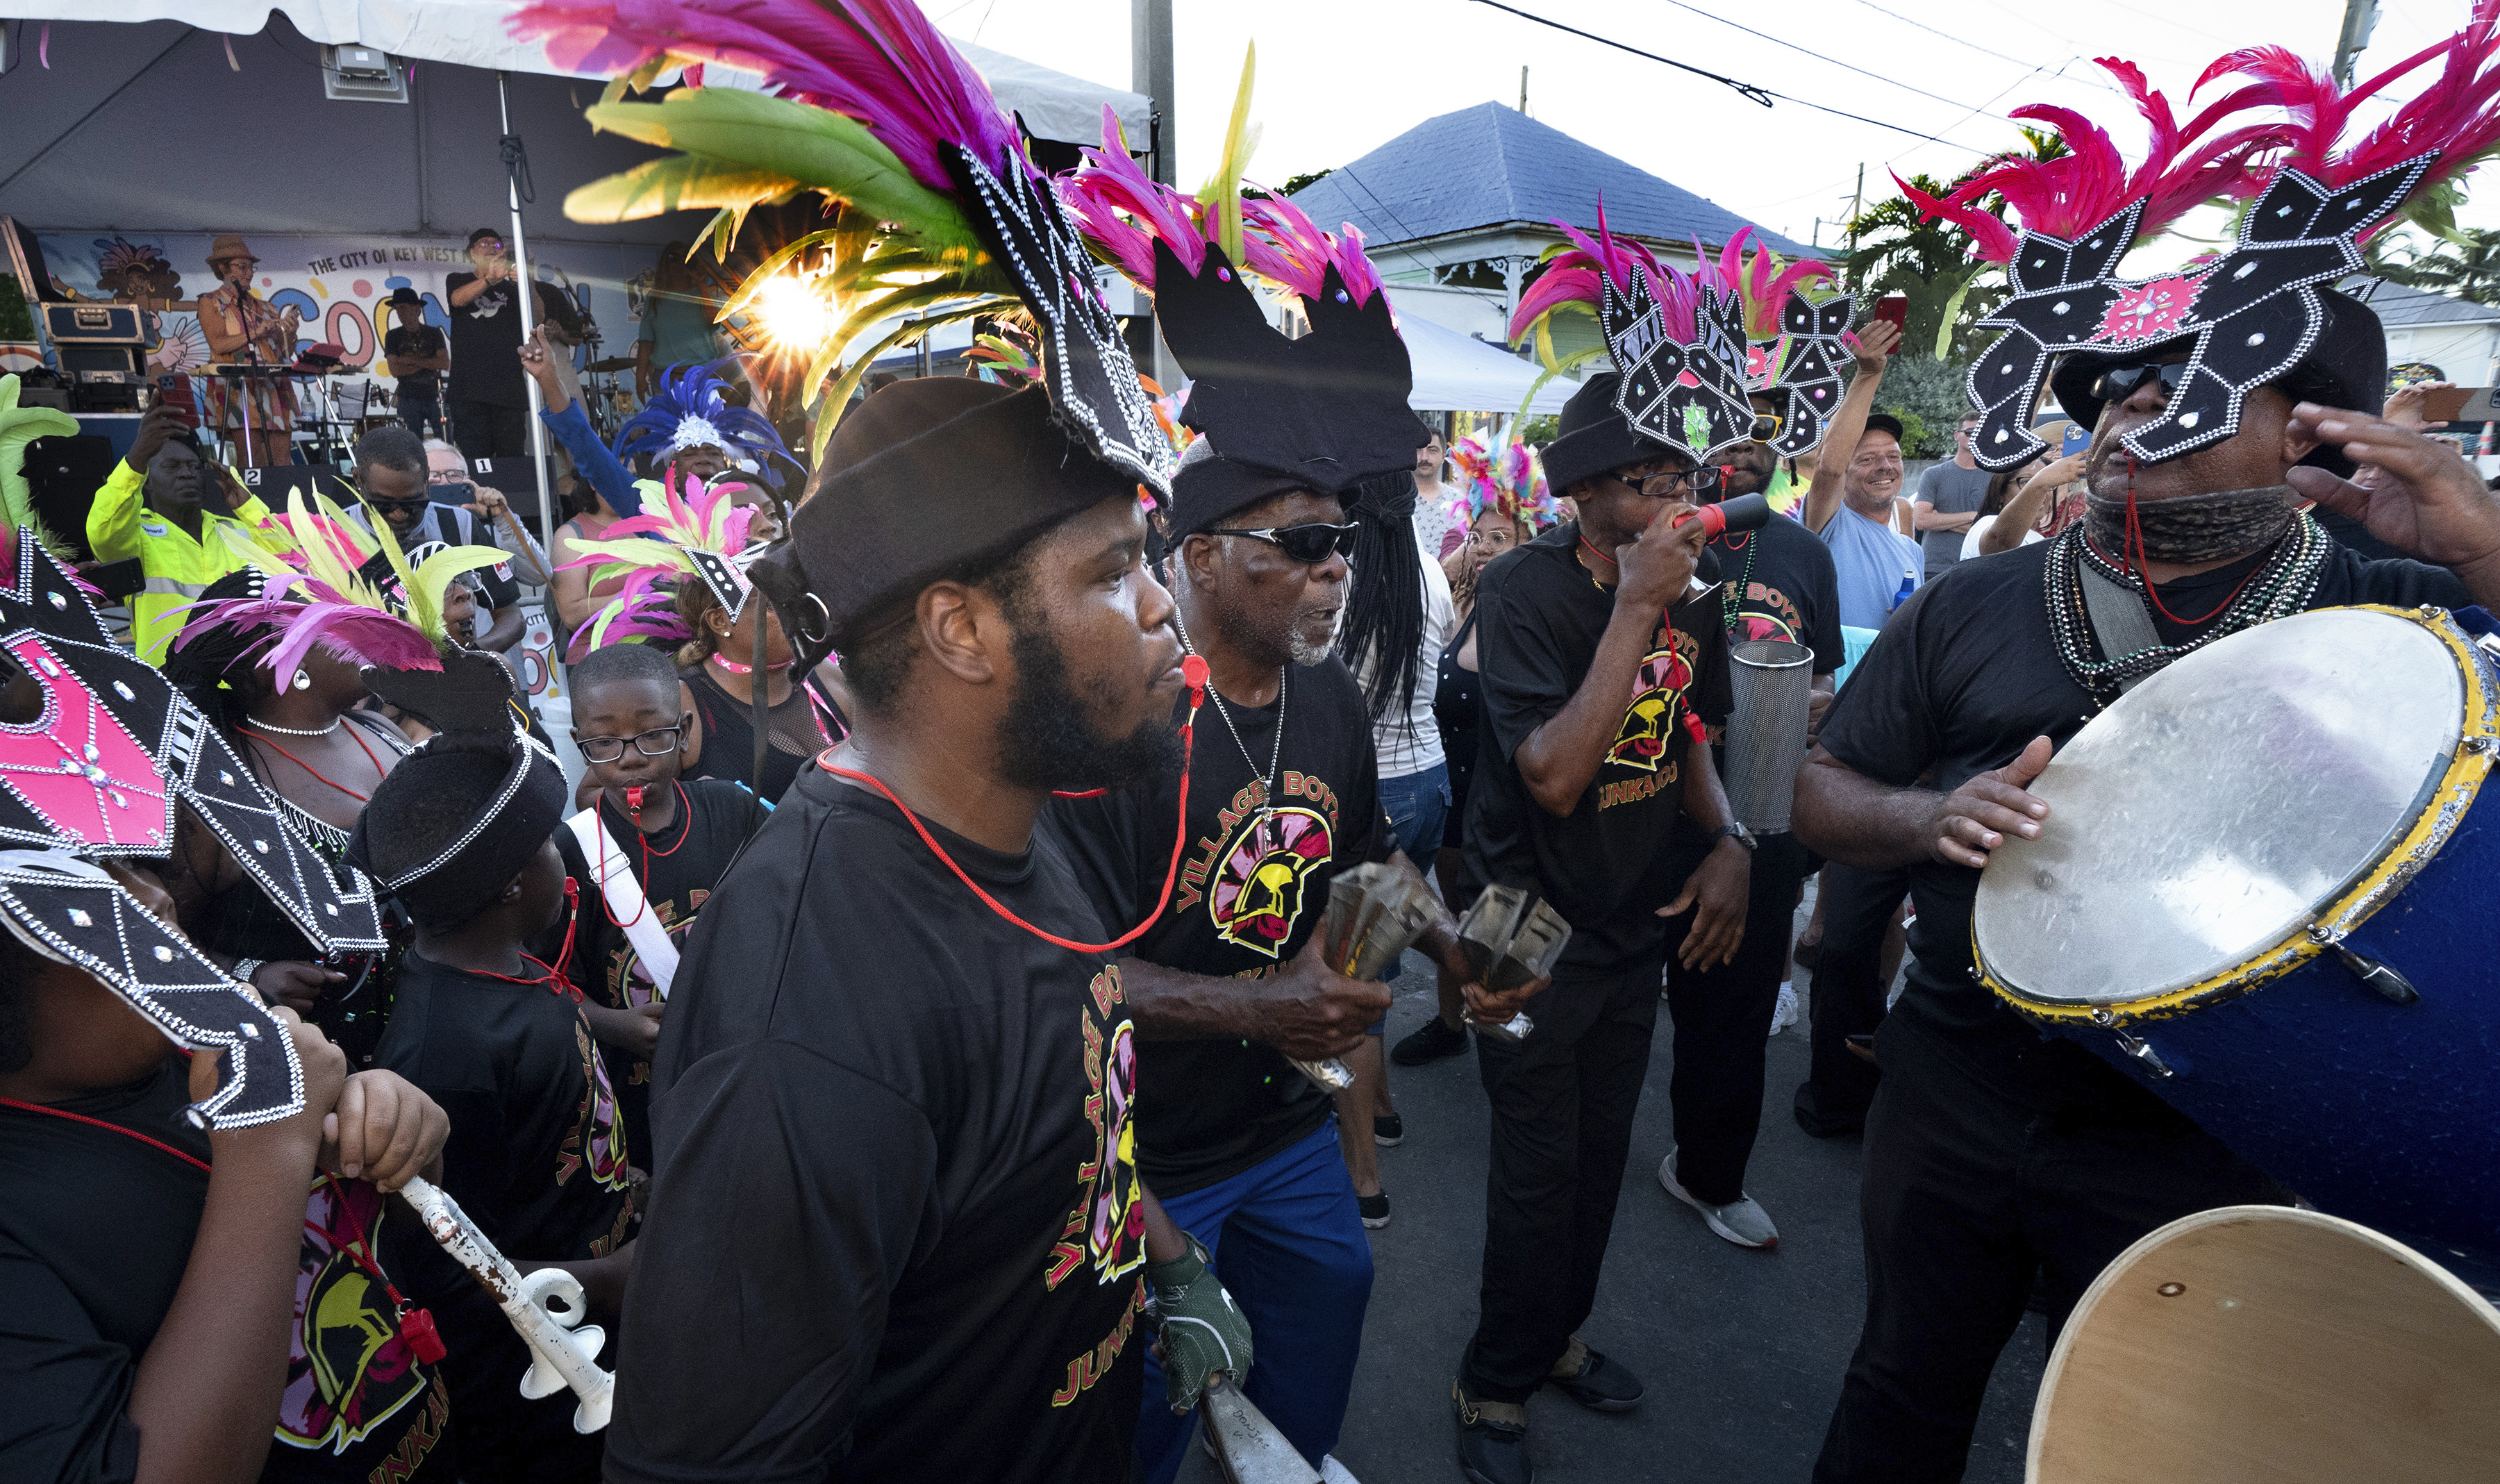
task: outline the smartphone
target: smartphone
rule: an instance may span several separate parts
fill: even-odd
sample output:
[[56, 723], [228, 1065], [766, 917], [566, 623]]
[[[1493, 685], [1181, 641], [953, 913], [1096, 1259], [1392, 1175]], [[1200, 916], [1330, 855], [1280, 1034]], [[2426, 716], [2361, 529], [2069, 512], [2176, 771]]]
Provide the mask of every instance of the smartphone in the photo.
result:
[[2422, 403], [2422, 415], [2429, 423], [2467, 422], [2483, 422], [2500, 420], [2500, 411], [2494, 408], [2495, 387], [2471, 388], [2453, 387], [2427, 393]]
[[428, 498], [433, 504], [447, 506], [465, 506], [476, 501], [476, 484], [466, 481], [446, 481], [428, 485]]
[[2069, 422], [2065, 428], [2060, 449], [2060, 457], [2077, 455], [2088, 451], [2092, 436], [2092, 430], [2079, 423]]
[[191, 427], [196, 428], [199, 424], [199, 413], [192, 386], [188, 376], [166, 374], [155, 378], [156, 398], [157, 404], [174, 406], [186, 414]]
[[[1890, 322], [1897, 331], [1905, 331], [1908, 307], [1906, 294], [1891, 294], [1881, 297], [1874, 307], [1870, 319]], [[1899, 354], [1900, 346], [1896, 344], [1893, 354]]]

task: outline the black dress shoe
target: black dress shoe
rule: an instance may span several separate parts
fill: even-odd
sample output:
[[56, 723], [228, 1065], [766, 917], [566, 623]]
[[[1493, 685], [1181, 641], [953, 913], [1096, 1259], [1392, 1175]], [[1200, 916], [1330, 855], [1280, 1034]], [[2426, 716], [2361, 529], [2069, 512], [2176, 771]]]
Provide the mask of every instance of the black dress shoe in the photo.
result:
[[1522, 1405], [1471, 1402], [1456, 1382], [1453, 1393], [1458, 1428], [1458, 1455], [1464, 1476], [1473, 1484], [1533, 1484], [1534, 1470], [1528, 1447], [1525, 1409]]
[[1641, 1382], [1628, 1368], [1590, 1348], [1579, 1372], [1571, 1377], [1549, 1377], [1549, 1384], [1561, 1390], [1583, 1406], [1597, 1411], [1627, 1411], [1637, 1405], [1645, 1393]]
[[1464, 1052], [1469, 1048], [1469, 1037], [1464, 1029], [1451, 1028], [1436, 1016], [1428, 1020], [1422, 1028], [1398, 1041], [1391, 1050], [1391, 1060], [1400, 1066], [1414, 1067]]

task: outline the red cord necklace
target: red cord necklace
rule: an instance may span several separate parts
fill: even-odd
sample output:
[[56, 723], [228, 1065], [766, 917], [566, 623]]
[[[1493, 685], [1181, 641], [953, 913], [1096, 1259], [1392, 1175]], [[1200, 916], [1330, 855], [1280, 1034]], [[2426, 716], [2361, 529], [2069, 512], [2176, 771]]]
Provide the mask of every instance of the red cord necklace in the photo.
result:
[[[1708, 742], [1706, 726], [1692, 709], [1688, 704], [1677, 704], [1681, 724], [1688, 735], [1696, 744], [1706, 745]], [[1620, 564], [1595, 548], [1583, 533], [1576, 535], [1580, 547], [1591, 555], [1616, 567], [1620, 576]], [[1661, 610], [1661, 624], [1671, 628], [1672, 622], [1669, 610]], [[1605, 584], [1597, 580], [1595, 574], [1591, 572], [1592, 583], [1601, 592], [1606, 591]]]
[[2227, 610], [2264, 564], [2261, 560], [2231, 590], [2220, 604], [2206, 614], [2196, 618], [2183, 618], [2167, 610], [2150, 575], [2141, 533], [2134, 488], [2135, 459], [2131, 451], [2128, 455], [2127, 544], [2129, 549], [2121, 565], [2131, 569], [2143, 583], [2147, 595], [2156, 610], [2175, 624], [2191, 628], [2203, 626]]
[[[350, 789], [324, 775], [270, 737], [238, 726], [236, 731], [271, 746], [319, 781], [362, 803], [370, 801], [370, 795]], [[377, 773], [378, 780], [385, 775], [378, 760], [350, 724], [344, 729], [365, 754]]]
[[630, 822], [642, 846], [643, 864], [641, 879], [642, 896], [632, 918], [621, 921], [615, 918], [607, 897], [607, 879], [604, 874], [606, 850], [602, 849], [600, 859], [593, 863], [594, 879], [600, 890], [602, 912], [611, 925], [621, 930], [640, 922], [648, 903], [649, 863], [655, 857], [666, 858], [681, 848], [691, 834], [691, 804], [681, 782], [672, 779], [678, 797], [680, 840], [666, 850], [653, 851], [649, 843], [649, 837], [640, 828], [643, 789], [641, 785], [629, 786], [626, 790]]
[[33, 1113], [59, 1118], [114, 1132], [145, 1143], [192, 1166], [204, 1173], [211, 1171], [209, 1163], [151, 1137], [108, 1121], [49, 1106], [0, 1097], [0, 1105]]
[[544, 986], [552, 994], [569, 998], [577, 1004], [584, 1000], [581, 990], [571, 982], [565, 972], [572, 958], [577, 925], [578, 890], [576, 883], [568, 875], [563, 885], [567, 906], [565, 916], [567, 929], [556, 965], [550, 966], [524, 951], [518, 954], [525, 966], [534, 965], [543, 972], [535, 975], [508, 975], [486, 971], [471, 971], [479, 976], [515, 984]]
[[1191, 692], [1190, 713], [1181, 730], [1184, 746], [1174, 843], [1162, 893], [1154, 908], [1135, 926], [1115, 940], [1100, 944], [1080, 943], [1053, 935], [1020, 918], [975, 882], [937, 841], [917, 815], [883, 781], [867, 773], [834, 765], [831, 747], [817, 757], [818, 766], [827, 772], [872, 788], [900, 809], [924, 843], [994, 912], [1016, 926], [1055, 945], [1079, 953], [1107, 953], [1129, 944], [1144, 933], [1159, 917], [1170, 899], [1187, 835], [1187, 810], [1190, 764], [1194, 748], [1194, 722], [1204, 699], [1208, 676], [1207, 663], [1198, 654], [1187, 654], [1182, 661], [1184, 683]]

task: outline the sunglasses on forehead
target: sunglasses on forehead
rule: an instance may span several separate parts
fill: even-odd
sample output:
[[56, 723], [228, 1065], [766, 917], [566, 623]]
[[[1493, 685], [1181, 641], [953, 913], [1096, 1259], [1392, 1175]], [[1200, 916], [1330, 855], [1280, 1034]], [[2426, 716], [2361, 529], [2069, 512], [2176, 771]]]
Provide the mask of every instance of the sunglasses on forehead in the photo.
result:
[[1210, 529], [1203, 534], [1211, 536], [1241, 536], [1275, 545], [1288, 559], [1311, 566], [1327, 561], [1331, 554], [1352, 557], [1360, 522], [1349, 522], [1342, 524], [1313, 523], [1256, 529], [1231, 528]]

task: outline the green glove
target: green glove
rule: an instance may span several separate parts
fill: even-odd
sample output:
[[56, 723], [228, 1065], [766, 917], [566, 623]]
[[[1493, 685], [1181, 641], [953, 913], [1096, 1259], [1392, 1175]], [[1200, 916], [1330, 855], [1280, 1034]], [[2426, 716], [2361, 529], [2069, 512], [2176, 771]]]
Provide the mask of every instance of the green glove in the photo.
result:
[[1206, 1265], [1206, 1250], [1197, 1239], [1184, 1234], [1190, 1251], [1181, 1258], [1147, 1265], [1146, 1275], [1153, 1294], [1168, 1402], [1175, 1413], [1183, 1413], [1196, 1405], [1211, 1373], [1228, 1370], [1237, 1383], [1247, 1375], [1253, 1360], [1250, 1324]]

